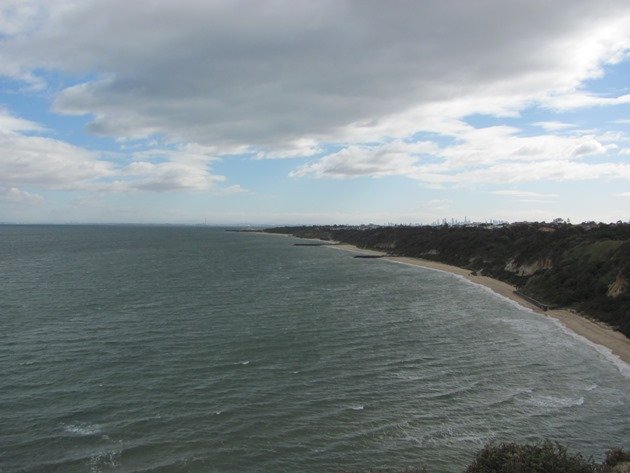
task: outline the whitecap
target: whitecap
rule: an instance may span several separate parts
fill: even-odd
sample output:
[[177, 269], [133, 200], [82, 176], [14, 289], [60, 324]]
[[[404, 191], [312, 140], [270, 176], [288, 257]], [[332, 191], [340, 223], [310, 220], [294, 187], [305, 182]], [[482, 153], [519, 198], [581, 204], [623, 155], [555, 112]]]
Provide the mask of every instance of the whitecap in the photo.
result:
[[615, 366], [624, 377], [630, 379], [630, 365], [624, 361], [617, 355], [613, 354], [612, 350], [608, 348], [593, 342], [585, 337], [574, 332], [565, 325], [559, 320], [554, 318], [550, 318], [561, 330], [575, 339], [588, 345], [600, 354], [607, 360], [615, 365]]
[[110, 471], [113, 469], [118, 469], [120, 465], [119, 458], [121, 454], [121, 450], [114, 450], [107, 452], [102, 452], [96, 453], [90, 456], [87, 462], [90, 468], [90, 473], [101, 473], [104, 471]]
[[87, 436], [94, 435], [98, 434], [101, 430], [101, 426], [93, 424], [83, 423], [75, 423], [71, 424], [62, 424], [63, 429], [66, 433], [78, 436]]
[[517, 401], [521, 396], [531, 394], [534, 390], [531, 388], [516, 388], [514, 389], [509, 389], [505, 391], [498, 393], [496, 399], [491, 400], [487, 401], [487, 406], [493, 406], [500, 405], [506, 403], [511, 403]]
[[352, 410], [356, 410], [356, 411], [365, 409], [363, 405], [356, 405], [354, 406], [350, 406], [351, 411]]
[[574, 398], [569, 398], [550, 396], [545, 395], [543, 396], [539, 396], [533, 397], [524, 401], [525, 404], [534, 406], [538, 407], [553, 408], [565, 408], [577, 406], [581, 406], [584, 402], [584, 397]]
[[[574, 332], [559, 320], [554, 317], [547, 317], [561, 329], [561, 330], [575, 339], [584, 343], [595, 349], [599, 353], [607, 360], [615, 365], [623, 376], [630, 379], [630, 364], [626, 363], [618, 356], [612, 353], [612, 350], [608, 348], [593, 342], [585, 337]], [[492, 289], [482, 284], [470, 280], [464, 276], [440, 269], [416, 265], [411, 263], [386, 259], [386, 261], [404, 265], [417, 267], [449, 275], [465, 283], [475, 286], [499, 299], [516, 307], [526, 312], [536, 315], [541, 315], [530, 308], [518, 302], [496, 292]]]

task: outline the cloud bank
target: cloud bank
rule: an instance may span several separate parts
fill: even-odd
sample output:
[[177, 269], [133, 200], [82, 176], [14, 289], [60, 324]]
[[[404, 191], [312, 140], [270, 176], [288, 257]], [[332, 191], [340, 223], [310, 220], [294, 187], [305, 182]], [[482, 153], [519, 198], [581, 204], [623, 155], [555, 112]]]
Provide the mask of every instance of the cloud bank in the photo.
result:
[[54, 190], [75, 190], [128, 192], [132, 191], [207, 190], [225, 178], [211, 173], [210, 164], [214, 159], [210, 154], [212, 150], [197, 146], [183, 146], [167, 149], [155, 149], [132, 153], [129, 158], [121, 162], [107, 161], [103, 155], [56, 139], [30, 134], [44, 131], [38, 124], [14, 117], [5, 110], [0, 109], [0, 193], [4, 196], [0, 200], [13, 202], [26, 201], [33, 202], [28, 193], [19, 189], [24, 186], [33, 186]]
[[[157, 150], [145, 145], [145, 155], [129, 155], [126, 162], [113, 163], [94, 152], [51, 138], [32, 135], [32, 126], [6, 114], [0, 120], [15, 120], [1, 136], [3, 186], [38, 184], [54, 189], [93, 185], [97, 189], [162, 191], [209, 189], [224, 178], [211, 173], [210, 166], [217, 158], [245, 152], [256, 159], [297, 157], [311, 160], [294, 168], [292, 177], [339, 178], [401, 176], [432, 184], [464, 185], [478, 182], [630, 178], [630, 164], [617, 149], [627, 148], [627, 136], [607, 137], [601, 132], [575, 130], [573, 125], [551, 120], [534, 124], [544, 132], [532, 135], [513, 127], [474, 128], [465, 119], [476, 114], [513, 118], [529, 106], [558, 111], [589, 107], [623, 106], [630, 103], [630, 94], [614, 96], [589, 93], [585, 81], [603, 76], [605, 66], [626, 60], [630, 45], [630, 5], [626, 0], [484, 1], [399, 2], [306, 0], [248, 2], [242, 0], [142, 2], [80, 0], [6, 1], [0, 7], [0, 73], [37, 89], [51, 89], [49, 74], [62, 74], [68, 80], [54, 93], [53, 108], [57, 113], [90, 116], [88, 131], [124, 142], [160, 139], [165, 145]], [[418, 133], [431, 133], [450, 140], [415, 138]]]

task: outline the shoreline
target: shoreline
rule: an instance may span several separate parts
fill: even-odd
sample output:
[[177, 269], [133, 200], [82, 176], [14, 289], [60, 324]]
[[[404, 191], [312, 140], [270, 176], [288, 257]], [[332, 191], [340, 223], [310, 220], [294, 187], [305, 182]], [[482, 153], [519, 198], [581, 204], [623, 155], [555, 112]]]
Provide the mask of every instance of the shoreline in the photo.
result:
[[517, 304], [538, 314], [547, 316], [555, 320], [573, 335], [587, 343], [615, 364], [621, 373], [626, 377], [630, 377], [630, 340], [621, 333], [601, 323], [593, 321], [568, 309], [551, 309], [544, 311], [524, 298], [515, 293], [516, 288], [508, 283], [482, 275], [472, 275], [471, 271], [463, 268], [420, 258], [401, 256], [389, 256], [381, 251], [361, 249], [353, 245], [341, 243], [331, 247], [346, 251], [382, 256], [382, 260], [450, 273], [462, 277], [471, 283], [480, 285], [505, 298]]

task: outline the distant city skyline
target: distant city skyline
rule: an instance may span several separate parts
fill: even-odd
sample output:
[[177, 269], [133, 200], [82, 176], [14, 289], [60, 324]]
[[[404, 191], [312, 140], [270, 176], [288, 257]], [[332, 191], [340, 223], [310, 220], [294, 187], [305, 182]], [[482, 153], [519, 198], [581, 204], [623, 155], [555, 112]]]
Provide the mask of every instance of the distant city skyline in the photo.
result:
[[630, 221], [630, 2], [618, 0], [501, 1], [469, 2], [282, 1], [278, 2], [227, 1], [5, 0], [0, 4], [0, 222], [30, 223], [335, 224], [433, 223], [444, 218], [475, 221], [549, 221], [559, 218], [581, 221]]

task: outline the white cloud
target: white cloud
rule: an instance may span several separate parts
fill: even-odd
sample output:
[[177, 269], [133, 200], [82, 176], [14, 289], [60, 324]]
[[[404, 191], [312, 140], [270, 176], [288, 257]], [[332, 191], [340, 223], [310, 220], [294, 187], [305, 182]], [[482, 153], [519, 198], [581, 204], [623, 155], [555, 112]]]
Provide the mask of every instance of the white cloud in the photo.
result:
[[551, 107], [563, 111], [581, 108], [600, 106], [612, 106], [626, 104], [630, 103], [630, 94], [624, 95], [617, 97], [600, 97], [583, 93], [570, 93], [562, 95], [547, 97], [544, 102]]
[[595, 97], [580, 89], [585, 80], [601, 76], [603, 64], [619, 62], [630, 46], [630, 6], [623, 0], [598, 2], [569, 0], [518, 2], [490, 1], [479, 4], [458, 1], [378, 3], [358, 1], [290, 1], [252, 4], [243, 0], [159, 2], [49, 0], [37, 2], [20, 14], [10, 14], [19, 4], [13, 1], [0, 8], [6, 27], [0, 55], [0, 73], [27, 80], [39, 71], [51, 70], [69, 74], [89, 74], [96, 78], [62, 91], [55, 101], [58, 112], [92, 115], [91, 131], [129, 140], [159, 134], [178, 142], [187, 141], [222, 147], [244, 146], [260, 157], [308, 156], [316, 153], [321, 142], [353, 143], [408, 136], [437, 120], [443, 124], [473, 113], [513, 115], [525, 106], [537, 103], [560, 109], [628, 102], [629, 97]]
[[550, 160], [538, 162], [534, 165], [527, 163], [500, 163], [485, 169], [476, 170], [457, 176], [456, 182], [462, 183], [473, 182], [507, 182], [511, 183], [522, 182], [531, 182], [544, 180], [557, 181], [576, 180], [619, 179], [630, 180], [630, 164], [603, 163], [591, 164], [570, 161]]
[[7, 188], [0, 187], [0, 203], [21, 204], [27, 204], [32, 205], [41, 204], [44, 200], [42, 196], [40, 195], [21, 190], [15, 187]]
[[311, 175], [318, 178], [324, 177], [342, 179], [362, 176], [379, 177], [394, 175], [412, 175], [416, 173], [419, 156], [424, 152], [433, 152], [437, 150], [437, 146], [429, 142], [410, 143], [394, 142], [371, 147], [367, 146], [349, 146], [335, 153], [330, 154], [313, 163], [303, 165], [289, 175], [296, 177]]
[[[394, 2], [280, 0], [276, 2], [223, 1], [131, 2], [124, 0], [5, 0], [0, 7], [0, 74], [42, 87], [49, 76], [83, 80], [58, 92], [51, 89], [55, 112], [89, 116], [89, 132], [114, 137], [125, 152], [113, 157], [47, 136], [42, 126], [0, 110], [0, 184], [3, 189], [40, 188], [125, 192], [213, 191], [217, 195], [246, 192], [239, 184], [220, 188], [226, 178], [213, 172], [215, 162], [232, 154], [247, 153], [255, 159], [302, 158], [305, 163], [290, 172], [293, 177], [334, 178], [405, 176], [429, 186], [467, 186], [490, 182], [515, 183], [544, 180], [630, 179], [625, 134], [576, 129], [572, 124], [551, 120], [535, 122], [542, 132], [531, 136], [514, 126], [471, 127], [465, 119], [473, 114], [518, 118], [521, 111], [531, 106], [563, 111], [584, 107], [628, 106], [630, 95], [600, 96], [586, 90], [587, 80], [601, 77], [605, 66], [622, 61], [630, 49], [630, 4], [624, 0], [490, 1]], [[546, 204], [554, 195], [499, 190], [495, 194]], [[414, 143], [412, 137], [435, 132], [439, 137]]]
[[111, 163], [99, 160], [95, 154], [89, 151], [55, 139], [37, 136], [29, 136], [14, 132], [4, 130], [0, 132], [0, 186], [13, 187], [23, 185], [35, 185], [52, 189], [65, 189], [81, 187], [92, 181], [113, 175], [114, 171]]
[[142, 190], [147, 191], [208, 190], [217, 182], [225, 179], [211, 172], [210, 164], [217, 159], [212, 155], [213, 148], [187, 144], [169, 148], [138, 151], [131, 155], [133, 160], [129, 163], [109, 161], [99, 154], [53, 138], [23, 134], [30, 131], [41, 131], [42, 127], [34, 123], [17, 118], [0, 109], [0, 185], [4, 190], [5, 200], [10, 197], [15, 200], [21, 195], [24, 200], [36, 201], [38, 196], [20, 193], [18, 187], [25, 185], [57, 190], [125, 191]]
[[41, 2], [29, 0], [3, 0], [0, 10], [0, 35], [7, 36], [15, 35], [22, 32], [28, 31], [29, 27], [33, 25], [43, 10]]
[[167, 191], [190, 190], [202, 191], [210, 189], [215, 182], [224, 180], [224, 177], [211, 174], [206, 166], [174, 162], [168, 162], [156, 164], [144, 161], [136, 161], [121, 170], [123, 175], [132, 179], [125, 181], [115, 181], [111, 188], [117, 190], [138, 190], [162, 192]]
[[230, 195], [246, 193], [248, 192], [248, 190], [237, 184], [238, 185], [233, 185], [217, 190], [216, 194], [221, 195]]
[[586, 156], [591, 155], [602, 154], [606, 152], [606, 148], [596, 140], [592, 139], [579, 144], [575, 147], [571, 153], [571, 157], [575, 157]]
[[496, 190], [489, 193], [496, 195], [513, 197], [520, 198], [541, 198], [545, 197], [546, 198], [557, 197], [557, 194], [552, 194], [535, 192], [514, 190]]
[[216, 182], [220, 182], [224, 180], [223, 176], [212, 174], [210, 164], [218, 159], [213, 155], [217, 150], [213, 147], [204, 146], [193, 144], [183, 144], [175, 147], [143, 150], [132, 153], [132, 157], [134, 161], [120, 170], [121, 175], [127, 178], [126, 180], [117, 180], [112, 184], [111, 188], [121, 191], [137, 190], [162, 192], [183, 190], [202, 191], [211, 189]]
[[318, 141], [313, 138], [301, 138], [280, 146], [273, 146], [268, 149], [262, 149], [255, 154], [255, 159], [280, 159], [285, 158], [308, 157], [321, 153], [323, 149]]
[[617, 194], [617, 196], [624, 197], [630, 197], [630, 191], [628, 192], [624, 192]]
[[478, 129], [459, 123], [456, 137], [460, 138], [455, 144], [439, 146], [432, 142], [411, 143], [400, 141], [369, 146], [350, 146], [299, 167], [290, 174], [294, 177], [334, 178], [339, 179], [362, 177], [404, 176], [423, 182], [433, 184], [452, 184], [461, 186], [495, 182], [522, 182], [542, 180], [630, 179], [630, 162], [589, 163], [583, 160], [585, 156], [607, 153], [607, 148], [591, 135], [582, 136], [576, 135], [568, 136], [548, 135], [522, 136], [515, 127], [497, 126]]
[[6, 108], [0, 106], [0, 132], [4, 134], [42, 131], [42, 127], [34, 122], [13, 116]]
[[533, 124], [542, 128], [547, 131], [559, 131], [569, 129], [575, 127], [575, 125], [558, 121], [543, 121], [534, 123]]

